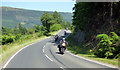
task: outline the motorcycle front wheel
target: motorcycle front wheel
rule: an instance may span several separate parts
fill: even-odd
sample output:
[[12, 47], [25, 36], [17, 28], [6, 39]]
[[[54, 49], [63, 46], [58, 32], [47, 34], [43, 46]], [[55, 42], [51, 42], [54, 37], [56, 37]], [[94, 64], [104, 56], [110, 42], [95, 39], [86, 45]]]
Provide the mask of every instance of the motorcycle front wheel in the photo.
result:
[[62, 47], [61, 49], [61, 53], [64, 54], [65, 48]]

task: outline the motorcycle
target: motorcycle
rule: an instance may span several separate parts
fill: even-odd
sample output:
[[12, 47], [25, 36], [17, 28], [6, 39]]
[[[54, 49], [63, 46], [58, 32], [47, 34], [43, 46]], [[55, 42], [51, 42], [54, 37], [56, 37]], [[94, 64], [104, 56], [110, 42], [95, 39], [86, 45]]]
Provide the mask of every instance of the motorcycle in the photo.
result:
[[64, 43], [66, 42], [62, 43], [61, 47], [60, 45], [58, 45], [59, 51], [61, 54], [65, 54], [64, 53], [66, 49], [66, 43]]

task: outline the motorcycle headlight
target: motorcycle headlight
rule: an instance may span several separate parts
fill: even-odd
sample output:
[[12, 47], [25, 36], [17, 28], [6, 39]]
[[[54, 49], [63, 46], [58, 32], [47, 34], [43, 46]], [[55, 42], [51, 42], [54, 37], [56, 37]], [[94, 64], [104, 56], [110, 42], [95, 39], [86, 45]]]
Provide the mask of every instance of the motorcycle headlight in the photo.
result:
[[65, 42], [64, 44], [63, 42], [62, 46], [66, 46]]

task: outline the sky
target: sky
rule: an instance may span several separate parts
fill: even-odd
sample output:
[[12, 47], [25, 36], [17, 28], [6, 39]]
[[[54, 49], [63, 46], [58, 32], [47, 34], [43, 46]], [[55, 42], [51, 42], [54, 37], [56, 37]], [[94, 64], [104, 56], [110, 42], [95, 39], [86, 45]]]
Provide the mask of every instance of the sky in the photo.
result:
[[2, 2], [2, 6], [12, 7], [16, 8], [20, 8], [34, 10], [47, 11], [51, 11], [66, 12], [71, 12], [72, 13], [73, 12], [72, 9], [74, 7], [75, 1], [71, 0], [48, 0], [50, 1], [46, 0], [29, 0], [29, 2], [25, 0], [15, 0], [17, 1], [11, 0], [5, 0]]

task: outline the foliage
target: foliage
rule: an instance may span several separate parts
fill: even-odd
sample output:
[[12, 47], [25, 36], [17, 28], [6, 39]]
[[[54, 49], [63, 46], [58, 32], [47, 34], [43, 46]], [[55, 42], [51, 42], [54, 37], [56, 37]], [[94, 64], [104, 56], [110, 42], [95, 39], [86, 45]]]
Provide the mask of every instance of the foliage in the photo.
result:
[[97, 45], [98, 47], [92, 51], [90, 50], [92, 52], [97, 56], [100, 57], [105, 58], [103, 57], [108, 58], [118, 58], [118, 54], [120, 54], [120, 45], [116, 43], [120, 42], [120, 38], [119, 37], [115, 32], [111, 32], [112, 36], [113, 37], [111, 37], [106, 34], [98, 34], [96, 38], [99, 39], [100, 39], [100, 41]]
[[46, 27], [48, 32], [50, 32], [50, 26], [55, 23], [53, 23], [53, 18], [52, 14], [50, 14], [46, 12], [44, 12], [44, 13], [40, 19], [41, 19], [42, 25]]
[[[120, 53], [119, 50], [120, 52], [120, 42], [119, 38], [120, 40], [119, 34], [120, 36], [120, 14], [118, 14], [120, 11], [120, 2], [114, 3], [116, 2], [108, 2], [110, 3], [103, 2], [99, 3], [95, 2], [96, 3], [88, 2], [78, 2], [77, 4], [76, 2], [74, 9], [73, 7], [74, 12], [73, 13], [73, 20], [72, 25], [73, 23], [72, 30], [74, 30], [74, 32], [72, 33], [77, 33], [81, 31], [84, 32], [85, 38], [84, 42], [86, 45], [87, 43], [90, 48], [90, 49], [89, 49], [91, 53], [92, 51], [96, 56], [104, 58], [118, 58], [118, 57]], [[76, 39], [80, 37], [76, 37], [75, 36], [75, 34], [73, 36], [76, 38], [73, 39]], [[94, 49], [93, 50], [90, 50], [91, 48], [93, 48], [94, 46]], [[108, 33], [110, 33], [109, 37], [108, 34]], [[100, 41], [98, 44], [99, 39]], [[79, 42], [80, 41], [76, 42], [79, 43]], [[102, 34], [105, 33], [107, 34]], [[96, 36], [97, 34], [97, 38]], [[112, 31], [114, 32], [111, 32]]]
[[54, 31], [55, 31], [61, 28], [62, 27], [58, 27], [57, 24], [59, 24], [59, 26], [63, 26], [64, 24], [63, 20], [61, 16], [58, 12], [55, 11], [53, 14], [47, 13], [49, 12], [44, 12], [44, 13], [40, 19], [42, 23], [43, 26], [46, 27], [47, 32]]
[[34, 26], [35, 32], [37, 32], [41, 31], [41, 26], [38, 24]]
[[41, 18], [42, 25], [40, 26], [39, 24], [35, 25], [33, 26], [35, 27], [29, 28], [22, 27], [24, 26], [20, 23], [13, 28], [8, 28], [2, 27], [2, 45], [8, 44], [12, 43], [16, 41], [21, 41], [27, 39], [40, 37], [44, 35], [48, 36], [50, 31], [52, 31], [50, 32], [56, 31], [62, 28], [61, 26], [63, 22], [61, 15], [59, 13], [55, 12], [51, 14], [47, 12], [44, 12], [44, 13]]
[[15, 37], [15, 40], [21, 39], [19, 38], [23, 35], [20, 34], [17, 34]]
[[63, 19], [61, 15], [56, 11], [53, 13], [53, 15], [55, 22], [55, 23], [60, 24], [63, 22]]
[[51, 26], [50, 30], [51, 32], [56, 31], [60, 29], [61, 29], [61, 25], [59, 24], [55, 24]]
[[21, 34], [24, 35], [27, 33], [27, 30], [24, 26], [23, 28], [21, 24], [18, 24], [18, 28]]
[[[118, 10], [120, 7], [119, 5], [120, 5], [120, 2], [117, 3], [114, 2], [111, 4], [111, 3], [105, 3], [105, 2], [101, 2], [100, 4], [99, 2], [93, 3], [92, 2], [80, 2], [75, 4], [75, 7], [72, 9], [75, 10], [74, 14], [73, 14], [73, 25], [77, 26], [77, 28], [81, 29], [81, 30], [89, 30], [91, 28], [92, 29], [95, 31], [96, 29], [99, 29], [101, 25], [102, 26], [103, 24], [110, 24], [111, 27], [111, 31], [113, 26], [113, 29], [116, 29], [115, 27], [119, 28], [119, 26], [116, 26], [116, 25], [120, 25], [119, 22], [120, 22], [120, 20], [118, 18], [120, 18], [119, 16], [120, 16], [120, 15], [117, 15], [119, 13], [120, 10]], [[108, 20], [112, 19], [112, 23], [110, 21], [107, 21], [107, 18]], [[111, 11], [111, 8], [112, 8], [112, 11]], [[115, 27], [113, 25], [115, 25]], [[112, 17], [111, 17], [112, 14]], [[114, 22], [116, 22], [114, 23]], [[90, 26], [88, 27], [88, 26]]]
[[28, 30], [27, 28], [27, 34], [33, 34], [35, 32], [33, 28], [29, 28]]
[[110, 33], [112, 31], [116, 32], [116, 34], [120, 35], [120, 14], [118, 14], [120, 11], [120, 2], [114, 3], [116, 2], [110, 3], [112, 2], [105, 3], [107, 2], [93, 2], [95, 3], [91, 2], [80, 2], [76, 3], [73, 9], [74, 10], [73, 15], [73, 21], [72, 23], [75, 27], [74, 32], [78, 32], [77, 31], [79, 32], [79, 30], [83, 31], [85, 33], [85, 37], [84, 35], [86, 42], [93, 42], [91, 41], [95, 40], [95, 36], [100, 33]]
[[66, 25], [64, 20], [61, 24], [61, 26], [62, 28], [66, 28]]
[[[2, 45], [9, 44], [15, 42], [15, 41], [21, 41], [22, 40], [28, 39], [34, 37], [34, 36], [36, 34], [34, 28], [29, 28], [29, 29], [26, 29], [25, 27], [22, 27], [22, 25], [21, 24], [18, 25], [16, 27], [12, 29], [12, 28], [5, 28], [5, 27], [2, 27], [2, 32], [3, 34], [2, 34]], [[45, 28], [43, 26], [39, 26], [40, 27], [40, 31], [39, 31], [40, 32], [39, 35], [37, 37], [39, 37], [45, 34], [44, 33], [46, 33]], [[35, 34], [33, 35], [33, 34]], [[41, 31], [41, 32], [40, 31]], [[37, 33], [38, 33], [38, 32]]]
[[2, 42], [3, 46], [4, 44], [11, 43], [15, 41], [15, 36], [9, 35], [3, 35], [2, 38]]
[[66, 27], [69, 29], [71, 29], [71, 25], [69, 21], [66, 22]]
[[75, 10], [73, 17], [73, 25], [75, 25], [82, 30], [83, 30], [85, 25], [88, 21], [90, 14], [91, 13], [89, 13], [91, 9], [89, 8], [91, 8], [90, 3], [82, 3], [78, 2], [80, 3], [75, 4], [75, 8], [74, 6]]
[[119, 41], [120, 41], [120, 39], [118, 35], [114, 32], [110, 32], [112, 35], [112, 40], [113, 44], [114, 44]]

